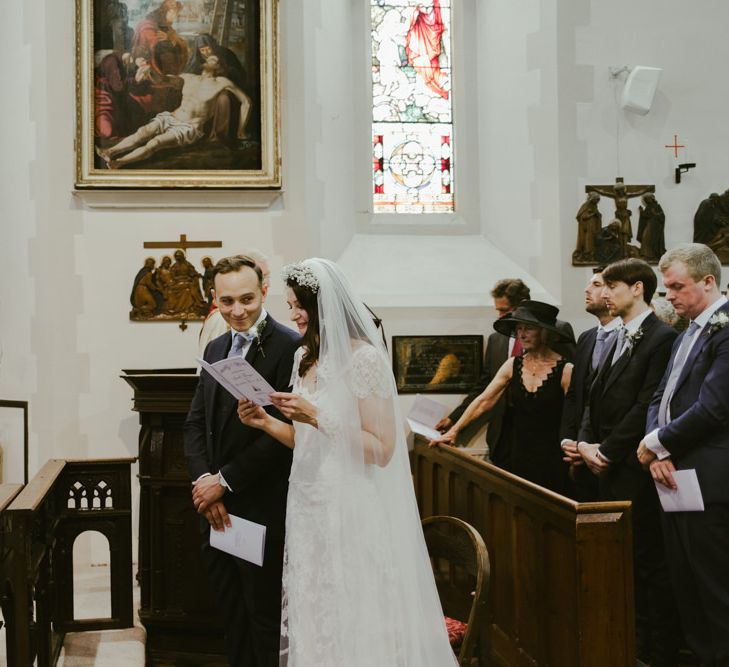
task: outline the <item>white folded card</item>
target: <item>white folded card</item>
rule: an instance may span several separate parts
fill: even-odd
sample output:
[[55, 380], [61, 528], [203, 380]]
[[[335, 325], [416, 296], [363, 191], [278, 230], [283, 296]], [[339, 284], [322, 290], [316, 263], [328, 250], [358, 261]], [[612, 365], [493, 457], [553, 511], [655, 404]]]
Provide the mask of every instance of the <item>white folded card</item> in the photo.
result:
[[227, 527], [222, 531], [210, 530], [210, 545], [215, 548], [260, 566], [263, 566], [266, 526], [229, 514], [232, 526]]
[[441, 435], [434, 427], [448, 412], [448, 408], [438, 402], [417, 393], [414, 402], [406, 418], [411, 431], [415, 433], [423, 436], [431, 440], [437, 438]]
[[665, 512], [696, 511], [704, 511], [704, 505], [702, 496], [695, 469], [676, 470], [672, 474], [678, 488], [674, 490], [656, 482], [656, 486], [662, 507]]
[[253, 367], [250, 363], [241, 357], [233, 357], [210, 364], [202, 359], [198, 359], [203, 369], [207, 371], [211, 376], [237, 399], [245, 398], [261, 406], [272, 405], [269, 397], [275, 390]]

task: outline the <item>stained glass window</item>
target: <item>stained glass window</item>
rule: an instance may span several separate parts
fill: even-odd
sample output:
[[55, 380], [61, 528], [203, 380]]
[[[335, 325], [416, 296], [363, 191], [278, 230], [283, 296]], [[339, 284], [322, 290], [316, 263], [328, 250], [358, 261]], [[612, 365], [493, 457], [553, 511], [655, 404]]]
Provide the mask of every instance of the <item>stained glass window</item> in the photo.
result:
[[375, 213], [440, 213], [454, 211], [453, 136], [451, 94], [451, 0], [370, 0], [372, 34], [373, 182], [373, 207]]

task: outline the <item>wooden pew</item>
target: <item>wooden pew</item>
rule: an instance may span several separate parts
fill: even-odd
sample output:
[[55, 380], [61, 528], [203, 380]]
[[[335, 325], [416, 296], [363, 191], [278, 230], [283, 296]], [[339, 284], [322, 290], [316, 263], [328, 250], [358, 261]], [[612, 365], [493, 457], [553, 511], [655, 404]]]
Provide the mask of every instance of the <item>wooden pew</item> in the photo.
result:
[[[26, 486], [12, 500], [2, 513], [3, 543], [6, 555], [2, 593], [3, 613], [6, 623], [7, 657], [9, 665], [32, 665], [35, 659], [39, 667], [49, 667], [57, 662], [66, 631], [130, 627], [133, 623], [132, 593], [131, 504], [130, 464], [136, 459], [126, 459], [69, 461], [49, 460]], [[87, 530], [99, 531], [110, 539], [112, 619], [74, 620], [73, 601], [73, 545], [77, 535]]]
[[[12, 553], [9, 543], [9, 536], [4, 519], [3, 514], [6, 509], [24, 486], [21, 484], [0, 484], [0, 607], [3, 612], [3, 617], [6, 619], [10, 611], [7, 605], [8, 601], [6, 593], [10, 588], [11, 575], [12, 571]], [[5, 622], [0, 622], [0, 629], [1, 631]]]
[[483, 535], [491, 560], [491, 590], [488, 619], [481, 631], [481, 665], [577, 667], [598, 664], [604, 667], [635, 665], [632, 536], [630, 502], [578, 503], [508, 473], [455, 447], [441, 446], [432, 449], [419, 439], [412, 454], [415, 489], [422, 518], [440, 514], [457, 516], [471, 524]]

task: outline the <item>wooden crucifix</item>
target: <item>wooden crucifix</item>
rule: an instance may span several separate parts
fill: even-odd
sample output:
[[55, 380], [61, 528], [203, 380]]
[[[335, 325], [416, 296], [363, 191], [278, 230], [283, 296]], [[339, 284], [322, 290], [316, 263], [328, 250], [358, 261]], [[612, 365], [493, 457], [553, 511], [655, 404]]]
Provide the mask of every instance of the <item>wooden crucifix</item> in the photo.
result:
[[204, 319], [210, 308], [210, 282], [214, 262], [208, 257], [203, 258], [204, 273], [199, 273], [186, 257], [186, 251], [191, 248], [222, 248], [222, 241], [190, 241], [185, 234], [180, 234], [179, 240], [143, 242], [143, 247], [147, 249], [161, 249], [174, 248], [174, 264], [170, 256], [165, 256], [157, 267], [154, 257], [147, 258], [144, 265], [135, 278], [132, 289], [130, 320], [162, 321], [176, 320], [181, 321], [180, 327], [183, 331], [187, 328], [186, 321]]
[[188, 241], [186, 234], [180, 234], [180, 238], [179, 241], [144, 242], [143, 247], [146, 248], [179, 248], [186, 250], [189, 248], [218, 248], [222, 247], [222, 241]]
[[625, 185], [623, 177], [616, 177], [615, 185], [589, 185], [585, 186], [585, 193], [594, 192], [612, 199], [615, 201], [615, 219], [619, 220], [621, 224], [621, 243], [624, 247], [625, 252], [624, 256], [627, 256], [627, 244], [633, 238], [633, 234], [631, 222], [631, 212], [628, 206], [628, 200], [632, 198], [641, 196], [648, 193], [655, 193], [655, 185]]

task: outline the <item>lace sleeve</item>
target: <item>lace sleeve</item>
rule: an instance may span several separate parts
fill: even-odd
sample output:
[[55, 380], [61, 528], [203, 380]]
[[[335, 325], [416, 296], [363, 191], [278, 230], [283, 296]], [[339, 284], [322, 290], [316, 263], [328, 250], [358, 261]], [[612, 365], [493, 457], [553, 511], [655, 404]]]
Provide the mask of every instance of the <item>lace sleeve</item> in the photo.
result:
[[302, 357], [304, 353], [304, 347], [299, 347], [295, 352], [294, 357], [291, 377], [289, 387], [297, 387], [299, 375], [298, 377], [299, 368]]
[[392, 375], [386, 357], [374, 347], [370, 345], [362, 345], [353, 352], [351, 365], [348, 371], [348, 385], [355, 396], [361, 400], [373, 395], [382, 398], [387, 398], [393, 394], [393, 384]]
[[318, 406], [317, 423], [317, 429], [326, 436], [331, 439], [335, 439], [342, 430], [340, 420], [334, 412], [326, 409], [321, 406]]

